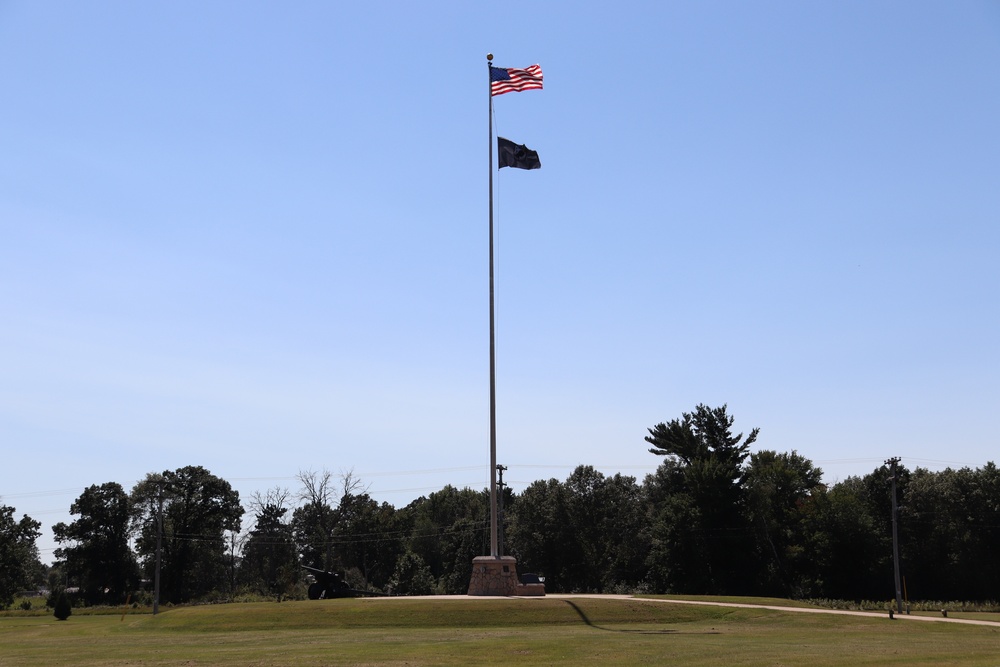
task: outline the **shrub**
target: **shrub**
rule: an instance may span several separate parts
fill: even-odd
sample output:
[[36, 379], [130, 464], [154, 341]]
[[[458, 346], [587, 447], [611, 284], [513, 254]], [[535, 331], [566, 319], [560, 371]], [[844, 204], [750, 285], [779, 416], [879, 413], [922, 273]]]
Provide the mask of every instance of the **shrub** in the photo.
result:
[[62, 621], [67, 619], [72, 613], [72, 609], [69, 601], [64, 592], [60, 592], [54, 606], [54, 615], [57, 619]]

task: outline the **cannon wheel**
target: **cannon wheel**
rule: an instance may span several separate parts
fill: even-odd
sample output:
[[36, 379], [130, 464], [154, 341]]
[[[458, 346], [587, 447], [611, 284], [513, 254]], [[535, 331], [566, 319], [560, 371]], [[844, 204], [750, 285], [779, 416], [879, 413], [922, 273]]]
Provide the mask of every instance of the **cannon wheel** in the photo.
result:
[[325, 586], [319, 583], [312, 583], [308, 589], [308, 598], [312, 600], [316, 600], [321, 598], [325, 590]]

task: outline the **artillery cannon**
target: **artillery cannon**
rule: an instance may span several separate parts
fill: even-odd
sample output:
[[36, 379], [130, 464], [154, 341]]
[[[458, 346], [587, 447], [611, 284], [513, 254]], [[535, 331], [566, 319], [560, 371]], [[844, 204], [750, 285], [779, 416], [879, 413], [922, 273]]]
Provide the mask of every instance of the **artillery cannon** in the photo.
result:
[[377, 592], [352, 589], [344, 580], [341, 574], [307, 566], [301, 566], [306, 570], [310, 572], [315, 581], [309, 585], [307, 593], [309, 599], [313, 600], [322, 599], [365, 596], [385, 596], [386, 594]]

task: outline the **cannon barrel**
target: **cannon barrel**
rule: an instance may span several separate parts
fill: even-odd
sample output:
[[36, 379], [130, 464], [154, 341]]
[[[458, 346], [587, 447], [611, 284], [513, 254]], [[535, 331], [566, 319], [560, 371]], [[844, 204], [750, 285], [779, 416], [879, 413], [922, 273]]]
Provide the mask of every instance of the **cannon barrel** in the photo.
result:
[[352, 589], [346, 582], [341, 574], [303, 565], [303, 569], [309, 571], [315, 580], [308, 588], [308, 599], [326, 599], [340, 597], [379, 596], [385, 596], [385, 593]]

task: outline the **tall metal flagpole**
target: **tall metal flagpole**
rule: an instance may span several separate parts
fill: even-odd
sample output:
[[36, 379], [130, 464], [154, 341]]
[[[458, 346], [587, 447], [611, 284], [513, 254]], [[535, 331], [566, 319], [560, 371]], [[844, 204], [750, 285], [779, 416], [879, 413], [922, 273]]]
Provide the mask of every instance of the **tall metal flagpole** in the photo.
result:
[[490, 369], [490, 469], [491, 477], [490, 492], [491, 556], [495, 558], [499, 556], [498, 548], [496, 474], [496, 397], [495, 374], [495, 318], [494, 295], [494, 216], [493, 193], [493, 169], [492, 90], [491, 71], [493, 54], [487, 54], [488, 66], [489, 124], [489, 281]]

